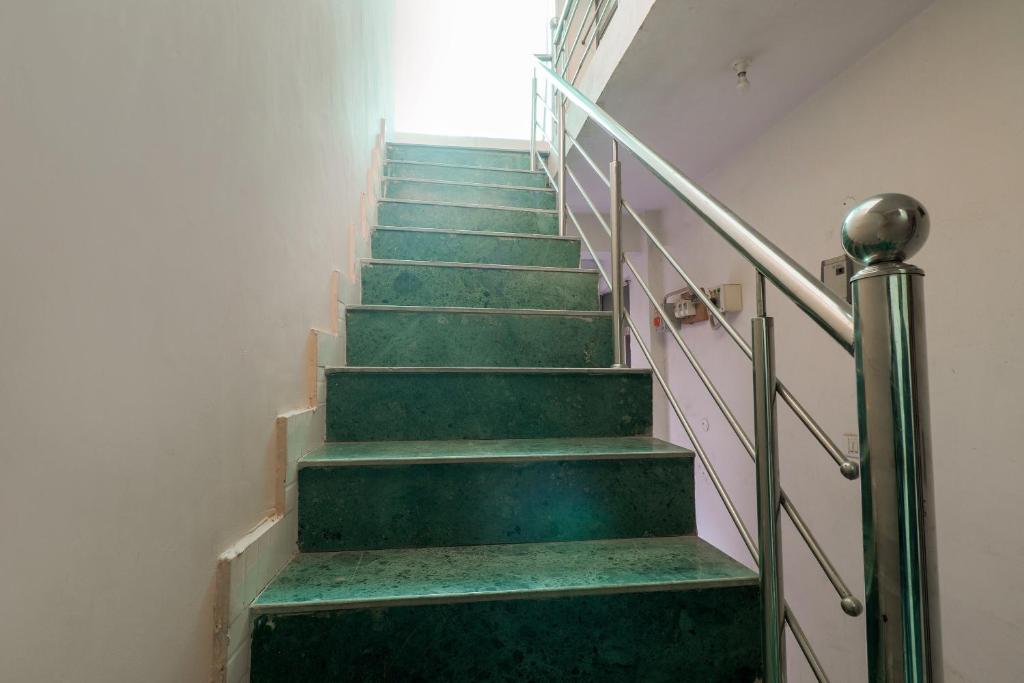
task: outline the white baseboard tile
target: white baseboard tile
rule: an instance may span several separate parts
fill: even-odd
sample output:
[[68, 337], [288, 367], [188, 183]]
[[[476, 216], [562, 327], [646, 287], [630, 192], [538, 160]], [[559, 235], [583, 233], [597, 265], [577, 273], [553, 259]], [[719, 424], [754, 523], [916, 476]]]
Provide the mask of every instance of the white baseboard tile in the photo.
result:
[[[375, 139], [365, 193], [361, 197], [359, 224], [349, 227], [348, 279], [338, 270], [332, 271], [330, 286], [337, 308], [332, 305], [330, 331], [311, 330], [308, 338], [306, 375], [308, 407], [278, 416], [276, 422], [275, 500], [273, 513], [221, 554], [216, 566], [214, 610], [214, 659], [211, 672], [211, 683], [249, 683], [251, 627], [249, 605], [297, 552], [297, 463], [301, 457], [321, 446], [325, 440], [326, 367], [345, 365], [345, 300], [359, 301], [358, 254], [369, 247], [369, 230], [375, 222], [377, 191], [382, 176], [387, 133], [384, 119]], [[357, 227], [363, 243], [356, 244]]]
[[302, 456], [324, 444], [324, 410], [315, 408], [308, 408], [278, 416], [276, 425], [277, 459], [276, 513], [263, 521], [221, 554], [217, 566], [215, 609], [214, 660], [212, 680], [216, 683], [240, 683], [248, 681], [249, 651], [251, 628], [248, 607], [256, 597], [297, 552], [297, 462]]

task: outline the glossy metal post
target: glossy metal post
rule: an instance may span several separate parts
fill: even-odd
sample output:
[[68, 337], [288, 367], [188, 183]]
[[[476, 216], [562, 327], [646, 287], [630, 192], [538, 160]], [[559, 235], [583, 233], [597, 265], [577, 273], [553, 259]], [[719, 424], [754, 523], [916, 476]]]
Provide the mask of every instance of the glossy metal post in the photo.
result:
[[935, 534], [930, 452], [922, 270], [903, 262], [923, 245], [929, 230], [929, 217], [919, 202], [905, 195], [890, 194], [870, 197], [852, 210], [843, 225], [843, 244], [846, 252], [863, 266], [853, 278], [854, 340], [862, 466], [862, 503], [865, 567], [869, 680], [876, 682], [936, 682], [942, 679], [941, 645], [935, 559]]
[[531, 102], [530, 139], [530, 170], [535, 172], [537, 169], [537, 164], [536, 160], [537, 154], [536, 144], [537, 120], [537, 99], [538, 99], [536, 70], [534, 70], [531, 85], [531, 94], [530, 98]]
[[785, 680], [786, 667], [784, 630], [786, 609], [783, 591], [781, 541], [781, 489], [779, 480], [773, 319], [765, 315], [764, 292], [764, 276], [758, 273], [756, 280], [757, 315], [752, 321], [755, 445], [760, 589], [762, 618], [761, 631], [765, 683], [780, 683]]
[[621, 165], [618, 152], [618, 143], [612, 140], [612, 159], [609, 166], [610, 192], [610, 269], [611, 279], [610, 283], [613, 315], [614, 348], [613, 367], [619, 368], [624, 366], [623, 303], [622, 299], [623, 287], [621, 232], [622, 206], [621, 195]]
[[557, 196], [558, 194], [558, 224], [560, 237], [566, 235], [566, 204], [565, 189], [566, 167], [566, 113], [567, 103], [565, 97], [558, 96], [558, 162], [559, 166]]

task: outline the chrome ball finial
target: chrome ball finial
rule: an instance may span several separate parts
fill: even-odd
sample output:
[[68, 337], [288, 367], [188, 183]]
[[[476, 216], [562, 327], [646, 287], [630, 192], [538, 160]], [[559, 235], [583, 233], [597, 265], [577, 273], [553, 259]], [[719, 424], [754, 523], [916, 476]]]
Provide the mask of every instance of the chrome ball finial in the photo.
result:
[[859, 476], [859, 468], [857, 464], [847, 461], [840, 466], [840, 471], [843, 476], [849, 480], [856, 480]]
[[852, 617], [858, 617], [863, 611], [863, 607], [861, 602], [856, 598], [852, 596], [848, 596], [841, 600], [841, 608], [846, 614]]
[[929, 231], [929, 216], [921, 203], [908, 195], [893, 193], [871, 196], [852, 208], [843, 223], [842, 238], [843, 248], [850, 257], [865, 265], [889, 262], [902, 262], [916, 253], [926, 241]]

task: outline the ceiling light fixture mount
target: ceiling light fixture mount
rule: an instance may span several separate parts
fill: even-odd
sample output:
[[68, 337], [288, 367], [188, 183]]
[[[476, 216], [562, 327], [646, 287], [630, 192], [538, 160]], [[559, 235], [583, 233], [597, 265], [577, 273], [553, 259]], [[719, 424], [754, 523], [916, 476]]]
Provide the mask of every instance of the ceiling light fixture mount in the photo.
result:
[[749, 89], [750, 85], [748, 78], [748, 72], [751, 62], [750, 58], [742, 58], [733, 62], [732, 66], [737, 78], [736, 88], [740, 93], [744, 93]]

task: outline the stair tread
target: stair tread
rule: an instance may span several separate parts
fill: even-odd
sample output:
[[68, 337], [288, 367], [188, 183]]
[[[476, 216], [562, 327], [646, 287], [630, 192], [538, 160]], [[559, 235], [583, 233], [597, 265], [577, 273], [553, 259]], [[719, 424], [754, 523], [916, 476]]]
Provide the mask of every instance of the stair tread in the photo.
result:
[[549, 187], [542, 187], [520, 186], [489, 183], [422, 178], [414, 178], [398, 176], [384, 176], [380, 179], [385, 182], [391, 181], [399, 183], [431, 185], [456, 186], [460, 186], [476, 188], [487, 188], [505, 190], [531, 192], [554, 194], [556, 190]]
[[373, 230], [397, 231], [402, 232], [420, 232], [464, 235], [474, 237], [505, 237], [519, 239], [529, 239], [580, 242], [580, 237], [541, 234], [537, 233], [525, 233], [460, 229], [453, 229], [405, 226], [376, 225]]
[[367, 257], [360, 260], [363, 265], [394, 265], [448, 268], [498, 270], [546, 272], [565, 272], [589, 274], [599, 274], [600, 270], [588, 268], [553, 266], [543, 266], [462, 262], [416, 260], [404, 259], [387, 259]]
[[300, 554], [293, 559], [252, 604], [255, 612], [306, 611], [406, 604], [662, 590], [683, 590], [756, 584], [756, 573], [694, 535], [677, 537], [517, 544]]
[[611, 317], [614, 312], [601, 310], [589, 311], [549, 309], [499, 309], [480, 307], [417, 306], [411, 305], [365, 304], [353, 304], [345, 307], [348, 312], [373, 311], [404, 313], [458, 313], [490, 315], [528, 315], [551, 316], [590, 317]]
[[557, 209], [545, 209], [504, 205], [480, 204], [468, 202], [449, 201], [441, 200], [399, 199], [392, 198], [380, 198], [379, 203], [422, 205], [462, 208], [488, 209], [493, 210], [515, 212], [522, 212], [549, 215], [557, 215]]
[[485, 462], [553, 460], [692, 457], [692, 451], [651, 437], [606, 437], [588, 438], [567, 438], [366, 442], [331, 442], [305, 456], [299, 462], [299, 467], [387, 464], [465, 462]]
[[651, 371], [646, 368], [568, 368], [546, 367], [427, 367], [419, 366], [399, 367], [388, 366], [376, 367], [341, 366], [324, 368], [326, 374], [362, 373], [401, 374], [407, 373], [460, 374], [571, 374], [598, 375], [650, 375]]

